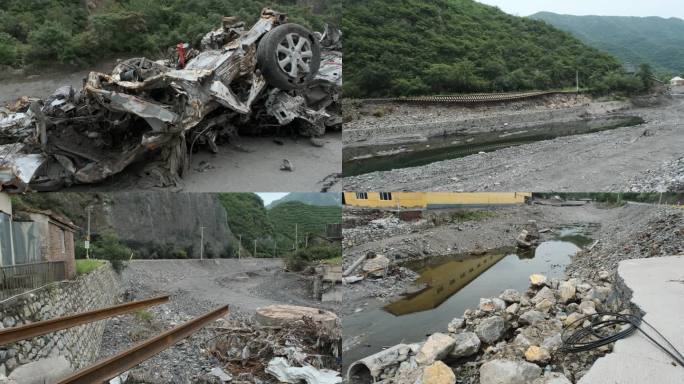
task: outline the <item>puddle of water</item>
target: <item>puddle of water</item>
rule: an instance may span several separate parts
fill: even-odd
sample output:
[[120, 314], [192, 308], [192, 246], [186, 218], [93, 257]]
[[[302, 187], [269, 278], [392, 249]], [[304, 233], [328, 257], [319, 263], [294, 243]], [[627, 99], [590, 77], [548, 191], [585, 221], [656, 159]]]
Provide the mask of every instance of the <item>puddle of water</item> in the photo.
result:
[[427, 284], [427, 288], [381, 308], [351, 315], [343, 318], [343, 330], [346, 338], [362, 335], [363, 342], [344, 354], [343, 358], [345, 367], [359, 359], [401, 342], [418, 342], [435, 332], [444, 332], [448, 323], [455, 317], [461, 317], [466, 308], [477, 308], [480, 298], [497, 297], [505, 288], [512, 288], [523, 292], [529, 287], [529, 274], [541, 273], [551, 278], [560, 278], [564, 276], [564, 270], [571, 258], [589, 240], [579, 229], [572, 232], [568, 228], [568, 232], [559, 231], [556, 239], [543, 242], [532, 252], [517, 254], [515, 249], [496, 250], [479, 256], [459, 255], [435, 258], [406, 264], [421, 274], [417, 282]]
[[424, 165], [439, 161], [463, 157], [481, 152], [489, 152], [508, 147], [532, 143], [537, 141], [550, 140], [559, 137], [596, 132], [637, 125], [644, 123], [643, 118], [632, 116], [613, 116], [599, 119], [587, 119], [569, 122], [545, 124], [523, 130], [494, 132], [469, 135], [460, 134], [435, 137], [419, 143], [382, 145], [360, 148], [343, 148], [343, 176], [351, 176], [363, 174], [375, 171], [384, 171]]

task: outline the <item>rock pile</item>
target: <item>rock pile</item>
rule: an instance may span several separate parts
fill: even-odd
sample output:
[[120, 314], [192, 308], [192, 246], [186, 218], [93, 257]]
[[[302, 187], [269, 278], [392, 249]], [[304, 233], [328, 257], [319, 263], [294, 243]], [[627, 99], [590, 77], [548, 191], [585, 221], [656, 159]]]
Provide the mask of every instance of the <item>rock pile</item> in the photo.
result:
[[[599, 271], [615, 271], [620, 260], [666, 256], [684, 254], [684, 211], [670, 208], [663, 208], [663, 212], [657, 212], [647, 224], [637, 231], [630, 231], [626, 237], [616, 242], [611, 239], [601, 239], [599, 246], [592, 251], [588, 250], [580, 252], [575, 256], [572, 263], [566, 269], [567, 275], [583, 278], [600, 279]], [[607, 246], [603, 247], [604, 242]]]
[[[610, 351], [610, 346], [576, 354], [561, 353], [563, 331], [584, 316], [602, 312], [618, 312], [623, 310], [623, 293], [613, 285], [611, 273], [603, 272], [601, 280], [591, 281], [574, 278], [562, 281], [539, 275], [530, 275], [530, 288], [523, 293], [507, 288], [498, 298], [481, 298], [478, 308], [466, 310], [462, 317], [453, 319], [448, 325], [446, 332], [433, 334], [425, 342], [388, 350], [404, 351], [381, 356], [384, 352], [376, 354], [368, 371], [379, 383], [464, 384], [563, 384], [576, 382], [598, 357]], [[353, 364], [350, 371], [361, 372]], [[374, 364], [382, 360], [381, 366]]]

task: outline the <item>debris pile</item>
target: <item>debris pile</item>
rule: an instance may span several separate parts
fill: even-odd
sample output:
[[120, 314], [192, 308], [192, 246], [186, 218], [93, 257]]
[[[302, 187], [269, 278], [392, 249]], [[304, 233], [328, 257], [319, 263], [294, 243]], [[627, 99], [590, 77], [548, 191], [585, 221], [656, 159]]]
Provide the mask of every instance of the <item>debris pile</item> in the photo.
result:
[[568, 266], [566, 271], [568, 275], [577, 277], [598, 278], [598, 272], [602, 270], [615, 270], [619, 262], [626, 259], [643, 258], [677, 255], [684, 254], [684, 211], [670, 208], [666, 208], [649, 220], [647, 224], [635, 233], [631, 231], [620, 241], [613, 241], [617, 236], [613, 233], [609, 234], [610, 239], [600, 239], [598, 246], [579, 252], [573, 259], [573, 263]]
[[[217, 328], [217, 335], [209, 347], [210, 353], [223, 364], [208, 376], [223, 376], [225, 381], [235, 384], [255, 383], [304, 382], [308, 384], [330, 384], [341, 383], [342, 379], [339, 374], [340, 362], [341, 333], [338, 324], [338, 320], [335, 316], [332, 322], [320, 321], [315, 314], [311, 316], [301, 316], [297, 319], [293, 318], [282, 318], [276, 322], [270, 322], [267, 326], [258, 315], [256, 321], [246, 321], [232, 320]], [[298, 311], [286, 311], [281, 307], [278, 313], [301, 313]], [[327, 320], [331, 313], [323, 311]]]
[[597, 358], [610, 351], [610, 346], [574, 354], [567, 354], [561, 351], [563, 344], [562, 333], [564, 329], [576, 327], [584, 316], [608, 311], [626, 313], [631, 310], [623, 308], [625, 294], [611, 282], [612, 274], [603, 271], [601, 280], [591, 281], [574, 278], [562, 281], [539, 275], [530, 276], [530, 288], [522, 293], [508, 288], [497, 298], [481, 298], [478, 309], [467, 309], [462, 317], [453, 319], [446, 327], [445, 332], [432, 334], [424, 343], [398, 345], [353, 363], [348, 370], [348, 378], [355, 383], [393, 383], [412, 384], [420, 380], [424, 383], [453, 383], [506, 384], [529, 383], [539, 384], [576, 382]]
[[285, 125], [300, 135], [315, 138], [329, 129], [339, 129], [342, 123], [338, 95], [342, 80], [341, 32], [329, 26], [323, 33], [314, 33], [301, 26], [287, 22], [287, 15], [265, 8], [259, 20], [249, 29], [234, 17], [224, 17], [222, 26], [206, 35], [199, 50], [179, 43], [173, 58], [154, 61], [146, 58], [135, 58], [121, 61], [110, 74], [91, 72], [78, 92], [69, 86], [61, 87], [45, 100], [23, 98], [5, 108], [0, 108], [0, 186], [6, 190], [54, 190], [65, 186], [100, 182], [122, 171], [132, 163], [143, 160], [147, 162], [144, 173], [157, 178], [159, 186], [176, 185], [188, 167], [190, 154], [202, 148], [216, 153], [219, 145], [242, 133], [261, 134]]

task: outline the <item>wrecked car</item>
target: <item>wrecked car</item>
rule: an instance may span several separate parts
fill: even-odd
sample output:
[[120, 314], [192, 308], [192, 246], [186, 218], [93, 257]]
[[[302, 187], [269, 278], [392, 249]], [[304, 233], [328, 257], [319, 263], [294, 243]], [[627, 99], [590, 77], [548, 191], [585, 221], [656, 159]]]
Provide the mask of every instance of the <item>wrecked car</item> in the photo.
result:
[[328, 129], [341, 129], [341, 116], [338, 95], [342, 80], [341, 32], [328, 25], [323, 33], [314, 33], [302, 26], [287, 22], [287, 15], [265, 8], [259, 20], [249, 29], [235, 17], [224, 17], [221, 26], [203, 36], [198, 50], [184, 43], [178, 45], [172, 58], [154, 61], [146, 58], [134, 58], [119, 62], [110, 74], [91, 72], [78, 92], [70, 86], [61, 87], [45, 100], [22, 98], [6, 108], [0, 108], [0, 183], [5, 191], [54, 190], [71, 185], [98, 183], [120, 172], [133, 163], [145, 160], [145, 174], [157, 177], [156, 186], [177, 185], [188, 167], [190, 154], [201, 149], [218, 152], [218, 146], [241, 133], [260, 134], [281, 126], [291, 127], [295, 133], [308, 137], [322, 136]]

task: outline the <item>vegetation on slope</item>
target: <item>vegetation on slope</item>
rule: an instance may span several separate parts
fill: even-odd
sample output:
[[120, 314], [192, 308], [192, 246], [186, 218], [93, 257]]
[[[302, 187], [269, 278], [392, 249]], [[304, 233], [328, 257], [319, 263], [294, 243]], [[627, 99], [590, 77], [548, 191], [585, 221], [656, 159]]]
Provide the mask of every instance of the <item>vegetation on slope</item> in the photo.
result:
[[438, 0], [427, 2], [416, 0], [350, 0], [345, 2], [342, 24], [345, 35], [345, 97], [376, 97], [420, 94], [480, 92], [562, 88], [574, 86], [578, 70], [582, 87], [592, 87], [601, 82], [608, 76], [620, 76], [621, 66], [615, 58], [583, 43], [576, 38], [541, 21], [508, 15], [496, 8], [468, 0]]
[[[326, 233], [326, 224], [339, 223], [341, 219], [341, 207], [335, 205], [319, 206], [306, 204], [298, 201], [289, 201], [279, 204], [268, 210], [264, 207], [263, 202], [258, 195], [251, 193], [224, 193], [219, 195], [219, 199], [227, 212], [229, 225], [234, 235], [242, 235], [242, 245], [250, 254], [254, 253], [254, 241], [256, 240], [256, 254], [261, 257], [284, 256], [295, 253], [295, 258], [300, 258], [304, 260], [316, 260], [323, 255], [331, 257], [339, 256], [341, 251], [338, 246], [330, 246], [321, 241], [316, 235], [321, 236]], [[310, 244], [314, 250], [295, 252], [295, 249], [303, 248]], [[297, 244], [295, 244], [295, 231], [297, 235]]]
[[[230, 1], [214, 0], [91, 0], [87, 1], [59, 0], [3, 0], [0, 12], [0, 65], [19, 67], [30, 65], [38, 67], [42, 64], [59, 64], [82, 65], [119, 53], [136, 53], [150, 55], [159, 55], [169, 47], [181, 41], [191, 42], [197, 47], [202, 36], [219, 25], [222, 16], [238, 16], [249, 26], [256, 21], [262, 8], [268, 6], [289, 14], [291, 21], [318, 29], [327, 21], [335, 22], [337, 15], [341, 14], [341, 0], [311, 2], [302, 0], [234, 0]], [[316, 9], [320, 14], [314, 14], [312, 9]]]
[[242, 235], [242, 245], [250, 249], [249, 245], [255, 240], [259, 240], [273, 233], [273, 225], [264, 206], [263, 200], [257, 195], [253, 193], [220, 193], [218, 197], [227, 214], [229, 227], [235, 236]]
[[614, 55], [624, 63], [630, 63], [636, 66], [642, 63], [649, 63], [655, 71], [664, 75], [684, 75], [684, 20], [676, 18], [646, 17], [588, 16], [561, 15], [548, 12], [541, 12], [529, 17], [542, 20], [560, 29], [571, 33], [589, 45], [608, 52]]
[[292, 192], [281, 198], [270, 203], [266, 208], [270, 209], [280, 204], [291, 201], [297, 201], [312, 205], [328, 206], [333, 205], [341, 206], [342, 202], [341, 195], [340, 193], [329, 193], [307, 192]]

